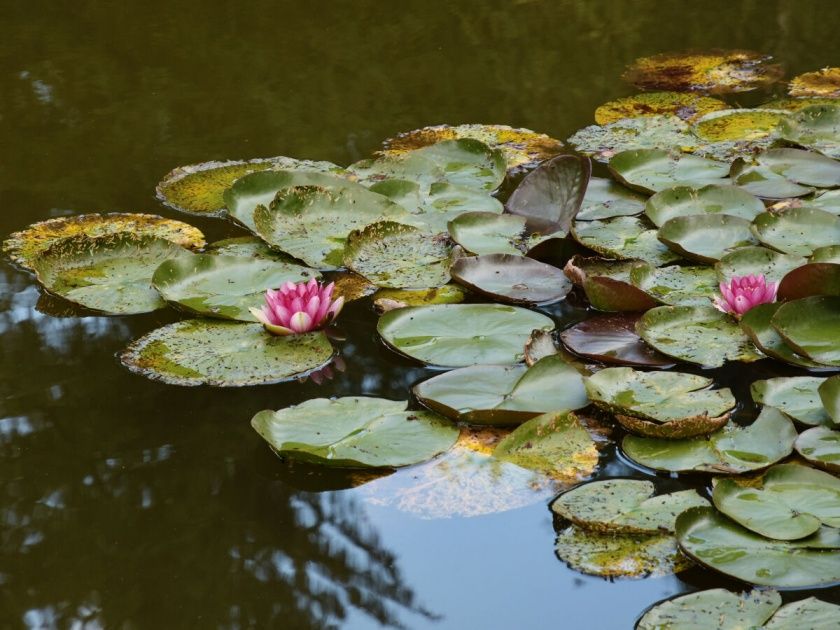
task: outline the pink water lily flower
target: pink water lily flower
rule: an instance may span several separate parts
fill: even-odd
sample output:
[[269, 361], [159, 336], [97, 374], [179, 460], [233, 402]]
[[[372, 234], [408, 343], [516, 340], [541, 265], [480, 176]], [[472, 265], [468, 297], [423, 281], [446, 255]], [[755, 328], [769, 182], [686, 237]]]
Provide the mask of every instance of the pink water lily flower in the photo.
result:
[[721, 295], [714, 298], [713, 302], [715, 307], [721, 311], [739, 317], [757, 305], [775, 302], [778, 286], [777, 282], [768, 282], [763, 274], [755, 275], [750, 275], [733, 277], [728, 284], [721, 282], [719, 286]]
[[262, 323], [267, 331], [276, 335], [289, 335], [305, 333], [322, 328], [335, 319], [343, 307], [344, 301], [343, 296], [331, 301], [334, 283], [323, 286], [314, 278], [307, 283], [297, 283], [287, 282], [277, 290], [268, 289], [265, 294], [265, 304], [261, 309], [251, 308], [250, 310], [256, 319]]

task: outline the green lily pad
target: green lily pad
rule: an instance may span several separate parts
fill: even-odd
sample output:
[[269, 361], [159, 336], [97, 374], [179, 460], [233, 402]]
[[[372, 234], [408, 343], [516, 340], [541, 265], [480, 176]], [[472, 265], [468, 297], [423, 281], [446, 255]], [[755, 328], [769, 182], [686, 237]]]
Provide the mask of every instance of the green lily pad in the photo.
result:
[[836, 474], [840, 472], [840, 431], [830, 429], [826, 427], [815, 427], [804, 432], [796, 439], [795, 448], [800, 455], [815, 466]]
[[818, 393], [825, 411], [835, 424], [840, 424], [840, 375], [836, 375], [826, 379], [818, 388]]
[[788, 209], [779, 214], [767, 212], [760, 215], [753, 221], [752, 232], [764, 244], [783, 253], [809, 257], [815, 249], [840, 243], [840, 217], [818, 209], [806, 207]]
[[817, 248], [809, 258], [809, 262], [814, 263], [829, 263], [840, 264], [840, 245], [836, 245], [834, 246], [829, 246]]
[[576, 369], [566, 363], [561, 357], [554, 355], [540, 360], [531, 367], [520, 366], [476, 365], [446, 372], [418, 384], [412, 390], [415, 396], [426, 406], [452, 419], [473, 424], [488, 424], [495, 425], [518, 424], [536, 416], [550, 411], [579, 409], [589, 404], [581, 376]]
[[438, 288], [418, 290], [396, 289], [378, 289], [373, 297], [374, 306], [378, 313], [383, 313], [398, 308], [403, 308], [409, 306], [423, 306], [435, 304], [457, 304], [463, 302], [467, 296], [467, 291], [456, 284], [448, 284]]
[[790, 271], [806, 263], [806, 259], [802, 256], [780, 253], [765, 247], [755, 246], [739, 248], [725, 255], [716, 263], [715, 268], [718, 278], [722, 282], [728, 283], [735, 276], [764, 275], [768, 282], [779, 282]]
[[644, 311], [656, 306], [658, 302], [642, 290], [631, 284], [631, 271], [640, 261], [616, 261], [575, 256], [564, 266], [564, 273], [577, 285], [583, 288], [592, 307], [598, 310], [615, 312], [628, 311]]
[[460, 215], [448, 223], [448, 229], [453, 240], [469, 252], [477, 255], [500, 254], [523, 255], [527, 253], [537, 245], [551, 238], [562, 238], [566, 232], [552, 232], [549, 228], [548, 233], [543, 233], [525, 217], [509, 214], [495, 214], [484, 212], [469, 212]]
[[715, 263], [727, 254], [743, 247], [757, 245], [758, 241], [752, 233], [750, 221], [739, 217], [723, 214], [719, 215], [694, 215], [677, 217], [669, 220], [660, 227], [658, 234], [659, 239], [675, 252], [690, 259], [705, 263]]
[[692, 125], [692, 132], [703, 141], [693, 152], [708, 158], [729, 162], [737, 158], [747, 158], [762, 150], [769, 148], [778, 138], [778, 125], [789, 113], [783, 110], [755, 109], [731, 109], [708, 113]]
[[745, 191], [763, 199], [784, 199], [804, 196], [814, 192], [812, 187], [800, 185], [790, 180], [783, 175], [778, 173], [770, 166], [742, 158], [738, 158], [732, 164], [730, 172], [731, 181]]
[[774, 82], [782, 76], [782, 66], [770, 63], [771, 56], [747, 50], [714, 50], [700, 52], [663, 53], [648, 57], [639, 58], [630, 65], [621, 78], [644, 90], [656, 90], [663, 89], [681, 92], [699, 92], [719, 94], [754, 90]]
[[572, 236], [581, 244], [609, 258], [623, 260], [633, 259], [646, 261], [656, 267], [680, 260], [679, 256], [668, 249], [657, 237], [657, 231], [648, 227], [642, 219], [635, 217], [618, 217], [603, 221], [576, 222], [572, 227]]
[[344, 265], [378, 286], [388, 288], [436, 288], [445, 285], [450, 280], [449, 269], [452, 259], [452, 250], [447, 237], [425, 234], [417, 228], [389, 221], [370, 224], [363, 229], [349, 233], [344, 251]]
[[21, 231], [11, 234], [2, 244], [2, 251], [11, 261], [24, 268], [31, 270], [34, 262], [38, 256], [62, 239], [78, 236], [97, 237], [120, 234], [138, 237], [156, 237], [164, 239], [186, 248], [199, 249], [205, 245], [204, 236], [200, 230], [183, 222], [147, 214], [111, 213], [109, 214], [89, 214], [55, 218], [33, 224]]
[[285, 253], [271, 249], [263, 240], [253, 236], [242, 236], [225, 239], [211, 243], [206, 249], [206, 253], [218, 256], [228, 256], [240, 258], [252, 258], [270, 261], [295, 264], [294, 259]]
[[597, 467], [599, 456], [594, 440], [575, 414], [569, 411], [564, 410], [545, 413], [529, 420], [522, 424], [498, 443], [493, 452], [493, 456], [497, 459], [548, 475], [565, 483], [576, 483], [592, 475]]
[[747, 334], [759, 350], [768, 356], [797, 366], [811, 369], [826, 367], [798, 354], [788, 345], [771, 323], [774, 315], [781, 305], [780, 303], [770, 303], [756, 306], [743, 315], [739, 322], [741, 327]]
[[724, 186], [710, 185], [698, 189], [686, 186], [680, 186], [663, 190], [652, 196], [646, 203], [645, 214], [658, 228], [672, 218], [695, 215], [729, 215], [751, 220], [764, 211], [764, 204], [756, 197], [734, 186]]
[[680, 440], [640, 437], [629, 435], [622, 440], [622, 450], [629, 459], [641, 465], [654, 470], [672, 472], [705, 472], [738, 474], [768, 467], [786, 457], [792, 452], [797, 433], [791, 421], [777, 409], [766, 406], [752, 425], [743, 427], [730, 423], [710, 436]]
[[830, 157], [836, 158], [840, 157], [840, 105], [815, 105], [801, 110], [792, 114], [780, 125], [780, 135], [785, 140], [819, 152]]
[[653, 193], [677, 186], [688, 186], [697, 188], [709, 185], [728, 185], [729, 164], [692, 155], [679, 155], [660, 149], [642, 149], [622, 152], [612, 157], [609, 163], [610, 172], [621, 182], [631, 188], [645, 192]]
[[689, 122], [710, 112], [728, 108], [726, 103], [718, 99], [700, 95], [675, 92], [649, 92], [636, 94], [611, 101], [602, 105], [597, 108], [594, 115], [596, 123], [603, 125], [618, 121], [622, 119], [656, 115], [673, 115]]
[[563, 149], [563, 143], [546, 135], [522, 128], [515, 128], [505, 125], [464, 124], [456, 126], [442, 125], [422, 128], [400, 134], [383, 142], [384, 149], [381, 153], [387, 155], [394, 155], [416, 150], [442, 141], [463, 138], [470, 138], [481, 141], [489, 147], [499, 149], [504, 157], [509, 171], [532, 168], [540, 162], [557, 154]]
[[649, 481], [633, 479], [610, 479], [585, 483], [563, 493], [550, 506], [555, 514], [581, 528], [601, 533], [648, 534], [674, 533], [675, 517], [689, 507], [708, 506], [709, 502], [693, 490], [656, 495], [654, 484]]
[[250, 324], [204, 319], [183, 320], [159, 328], [132, 342], [122, 353], [120, 359], [129, 370], [168, 384], [183, 385], [241, 386], [276, 383], [303, 376], [326, 365], [333, 357], [334, 349], [323, 331], [287, 336], [274, 336], [267, 333], [261, 324]]
[[106, 314], [133, 314], [154, 311], [166, 305], [152, 286], [152, 276], [159, 265], [168, 259], [175, 259], [181, 256], [192, 256], [189, 252], [171, 241], [151, 236], [138, 236], [127, 233], [117, 233], [109, 235], [94, 237], [79, 235], [60, 240], [39, 255], [32, 265], [39, 281], [50, 292], [89, 309]]
[[697, 143], [697, 139], [690, 131], [689, 125], [675, 115], [654, 115], [644, 117], [623, 119], [604, 125], [592, 125], [579, 130], [567, 140], [578, 152], [591, 157], [600, 162], [609, 162], [616, 154], [641, 150], [670, 150], [676, 147], [692, 147]]
[[760, 404], [773, 406], [779, 409], [788, 416], [805, 424], [814, 426], [829, 423], [829, 417], [822, 405], [818, 391], [819, 386], [825, 383], [825, 378], [803, 376], [801, 377], [780, 377], [752, 382], [751, 394], [754, 401]]
[[573, 569], [586, 574], [612, 578], [637, 578], [662, 576], [680, 572], [692, 566], [691, 562], [679, 552], [675, 538], [669, 535], [598, 534], [572, 525], [559, 532], [555, 549], [558, 557]]
[[611, 179], [595, 177], [591, 177], [589, 181], [583, 201], [575, 219], [580, 221], [599, 220], [622, 216], [634, 216], [644, 212], [646, 200], [645, 196], [625, 187]]
[[808, 72], [795, 76], [790, 82], [788, 88], [788, 93], [793, 97], [812, 97], [835, 98], [840, 97], [840, 68], [834, 67], [827, 67], [816, 71]]
[[710, 417], [724, 415], [736, 406], [736, 401], [729, 389], [708, 389], [713, 383], [712, 379], [690, 374], [674, 372], [643, 372], [627, 367], [610, 367], [597, 372], [585, 380], [586, 393], [596, 406], [613, 414], [624, 414], [660, 423], [674, 422], [700, 416]]
[[840, 480], [830, 474], [796, 464], [781, 464], [770, 468], [763, 474], [758, 486], [754, 483], [745, 486], [732, 479], [719, 479], [714, 487], [713, 500], [718, 510], [744, 527], [765, 537], [780, 540], [797, 540], [814, 534], [823, 526], [840, 527]]
[[663, 306], [647, 311], [638, 322], [637, 331], [644, 341], [664, 354], [680, 360], [708, 367], [720, 367], [728, 361], [738, 361], [751, 362], [763, 358], [757, 352], [750, 340], [733, 319], [710, 306]]
[[340, 467], [399, 467], [423, 462], [451, 448], [458, 438], [458, 428], [436, 414], [426, 411], [406, 411], [407, 401], [394, 401], [380, 398], [345, 397], [334, 399], [319, 398], [276, 411], [262, 410], [252, 418], [251, 425], [278, 455], [312, 463]]
[[840, 614], [840, 606], [822, 601], [812, 597], [793, 602], [782, 607], [764, 627], [764, 630], [830, 630]]
[[698, 563], [725, 574], [752, 584], [789, 588], [826, 586], [840, 580], [840, 564], [836, 550], [812, 549], [791, 542], [770, 540], [747, 530], [709, 507], [699, 507], [687, 510], [678, 516], [676, 527], [680, 549]]
[[267, 289], [277, 288], [286, 282], [298, 283], [320, 276], [316, 271], [297, 265], [257, 258], [238, 257], [203, 254], [192, 254], [164, 261], [156, 270], [152, 278], [152, 285], [166, 301], [194, 314], [250, 322], [255, 321], [248, 309], [261, 307], [264, 303], [264, 294]]
[[815, 152], [792, 148], [773, 148], [755, 156], [755, 162], [770, 169], [774, 172], [797, 184], [822, 188], [835, 188], [840, 186], [840, 162]]
[[670, 367], [674, 364], [673, 360], [655, 351], [642, 341], [636, 332], [635, 327], [640, 315], [633, 313], [622, 313], [613, 315], [599, 315], [588, 318], [564, 330], [560, 335], [563, 344], [572, 352], [580, 356], [604, 363], [648, 367]]
[[459, 283], [479, 293], [497, 301], [518, 304], [544, 304], [556, 302], [564, 298], [573, 287], [561, 269], [522, 256], [506, 254], [491, 254], [481, 256], [459, 258], [451, 267], [452, 278]]
[[329, 162], [317, 162], [295, 159], [281, 156], [266, 159], [215, 161], [189, 165], [176, 168], [166, 175], [156, 188], [157, 198], [166, 205], [176, 210], [196, 215], [217, 217], [224, 216], [225, 204], [224, 193], [236, 180], [250, 173], [267, 170], [310, 171], [341, 174], [343, 169]]
[[522, 361], [524, 344], [534, 329], [551, 330], [555, 327], [552, 320], [544, 315], [518, 307], [493, 304], [447, 304], [424, 307], [414, 307], [390, 311], [382, 316], [377, 325], [378, 332], [386, 343], [399, 352], [427, 364], [445, 367], [460, 367], [478, 364], [514, 364]]
[[740, 594], [732, 593], [724, 589], [711, 589], [679, 596], [661, 602], [648, 609], [635, 626], [635, 630], [753, 630], [765, 628], [764, 624], [782, 604], [782, 597], [775, 590], [756, 590]]
[[591, 162], [586, 158], [570, 155], [559, 155], [541, 164], [524, 178], [508, 199], [505, 207], [509, 213], [525, 217], [550, 227], [553, 232], [567, 232], [571, 223], [581, 206], [591, 173]]
[[840, 367], [840, 296], [817, 296], [785, 303], [777, 310], [770, 323], [793, 350], [815, 361], [829, 366]]
[[718, 283], [717, 276], [714, 270], [708, 267], [674, 265], [666, 267], [655, 268], [645, 263], [637, 263], [631, 271], [630, 277], [633, 284], [661, 303], [669, 305], [708, 305], [716, 294], [718, 289]]
[[253, 214], [255, 228], [260, 237], [271, 245], [317, 268], [340, 267], [343, 263], [345, 243], [351, 232], [381, 221], [396, 221], [405, 220], [407, 216], [405, 210], [384, 197], [362, 187], [354, 188], [344, 186], [334, 188], [309, 185], [282, 188], [268, 206], [258, 205]]
[[790, 271], [782, 278], [778, 288], [778, 296], [780, 300], [789, 301], [815, 296], [840, 296], [840, 263], [830, 262], [816, 262], [805, 264]]

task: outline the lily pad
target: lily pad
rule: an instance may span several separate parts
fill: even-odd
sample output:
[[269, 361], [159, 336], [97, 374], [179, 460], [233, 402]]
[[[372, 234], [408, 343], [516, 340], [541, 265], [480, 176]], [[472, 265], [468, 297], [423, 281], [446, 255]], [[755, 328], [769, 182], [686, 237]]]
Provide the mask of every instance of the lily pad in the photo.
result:
[[171, 241], [151, 236], [138, 236], [127, 233], [116, 233], [110, 235], [94, 237], [79, 235], [65, 238], [57, 242], [39, 255], [32, 264], [38, 279], [48, 291], [91, 310], [106, 314], [133, 314], [154, 311], [166, 305], [152, 286], [152, 276], [159, 265], [168, 259], [175, 259], [181, 256], [192, 256], [189, 252]]
[[276, 383], [303, 376], [322, 367], [332, 359], [334, 350], [323, 331], [291, 336], [274, 336], [265, 332], [261, 324], [248, 324], [205, 319], [183, 320], [159, 328], [132, 342], [119, 358], [129, 370], [168, 384], [191, 386], [201, 385], [224, 386], [241, 386]]
[[793, 350], [815, 361], [829, 366], [840, 367], [840, 296], [820, 296], [806, 298], [785, 303], [777, 311], [770, 322]]
[[771, 323], [773, 317], [781, 305], [780, 303], [771, 303], [756, 306], [743, 315], [739, 323], [741, 327], [747, 334], [759, 350], [771, 357], [797, 366], [812, 369], [826, 367], [798, 354], [788, 345]]
[[238, 179], [253, 172], [269, 170], [298, 170], [340, 174], [343, 169], [329, 162], [316, 162], [280, 156], [264, 159], [221, 161], [214, 161], [178, 167], [167, 174], [157, 186], [156, 191], [157, 198], [167, 206], [183, 212], [205, 216], [224, 216], [225, 202], [223, 196], [226, 190]]
[[778, 296], [780, 300], [789, 301], [800, 299], [807, 297], [824, 295], [829, 296], [840, 296], [840, 263], [830, 262], [817, 262], [803, 265], [788, 272], [782, 279], [778, 287]]
[[550, 231], [556, 232], [560, 231], [567, 232], [574, 217], [580, 209], [591, 173], [591, 163], [587, 158], [571, 155], [561, 155], [545, 161], [523, 178], [519, 185], [510, 196], [506, 204], [507, 211], [515, 215], [524, 216], [550, 227]]
[[56, 218], [33, 224], [21, 231], [12, 234], [2, 243], [2, 251], [13, 262], [26, 269], [32, 269], [32, 265], [38, 256], [60, 240], [76, 236], [98, 237], [119, 234], [140, 237], [159, 237], [186, 248], [199, 249], [205, 245], [204, 236], [200, 230], [188, 224], [154, 215], [144, 214], [112, 213], [110, 214], [88, 214]]
[[629, 435], [622, 440], [622, 450], [629, 459], [650, 469], [669, 472], [705, 472], [738, 474], [765, 468], [788, 456], [792, 451], [797, 434], [792, 422], [777, 409], [766, 406], [752, 425], [743, 427], [730, 423], [710, 436], [680, 440], [640, 437]]
[[457, 440], [459, 431], [454, 425], [436, 414], [426, 411], [406, 411], [407, 402], [377, 398], [345, 397], [334, 399], [319, 398], [276, 411], [266, 410], [257, 413], [251, 421], [253, 427], [279, 455], [312, 463], [340, 467], [399, 467], [423, 462], [449, 449]]
[[643, 117], [623, 119], [604, 125], [592, 125], [579, 130], [567, 140], [577, 151], [600, 162], [608, 162], [618, 153], [642, 150], [671, 150], [675, 147], [692, 147], [697, 143], [697, 139], [690, 131], [689, 125], [678, 117], [670, 115], [655, 115]]
[[600, 370], [585, 380], [586, 393], [596, 406], [613, 414], [622, 414], [660, 423], [676, 422], [702, 416], [706, 418], [725, 415], [736, 406], [736, 401], [729, 389], [708, 389], [712, 384], [712, 379], [690, 374], [674, 372], [641, 372], [628, 367], [613, 367]]
[[514, 364], [522, 361], [524, 344], [534, 329], [551, 330], [555, 327], [553, 321], [544, 315], [518, 307], [493, 304], [448, 304], [423, 307], [413, 307], [391, 311], [381, 317], [376, 328], [386, 343], [399, 352], [427, 364], [445, 367], [461, 367], [478, 364]]
[[572, 235], [579, 243], [609, 258], [623, 260], [633, 259], [646, 261], [656, 267], [680, 260], [679, 256], [668, 249], [657, 237], [657, 231], [648, 227], [642, 219], [634, 217], [618, 217], [603, 221], [576, 222], [572, 228]]
[[643, 90], [671, 90], [681, 92], [702, 92], [719, 94], [750, 91], [777, 81], [783, 75], [781, 66], [770, 63], [771, 56], [747, 50], [721, 50], [716, 49], [706, 52], [664, 53], [638, 59], [627, 68], [622, 78]]
[[814, 263], [829, 263], [840, 264], [840, 245], [836, 245], [832, 246], [828, 246], [815, 249], [813, 253], [809, 258], [809, 262]]
[[334, 283], [333, 299], [340, 297], [344, 297], [345, 303], [360, 299], [373, 294], [377, 291], [377, 287], [361, 276], [351, 271], [343, 271], [330, 274], [330, 281]]
[[253, 236], [242, 236], [225, 239], [211, 243], [206, 249], [206, 253], [218, 256], [228, 256], [242, 258], [252, 258], [270, 261], [295, 264], [294, 259], [290, 256], [280, 251], [271, 249], [263, 240]]
[[676, 527], [680, 549], [700, 564], [749, 583], [766, 586], [790, 588], [827, 586], [840, 580], [840, 564], [836, 550], [811, 549], [794, 542], [770, 540], [747, 530], [709, 507], [699, 507], [687, 510], [678, 516]]
[[772, 138], [779, 123], [788, 114], [781, 110], [777, 111], [768, 109], [729, 109], [710, 113], [695, 122], [692, 127], [692, 131], [700, 138], [708, 142], [729, 141], [745, 141], [752, 142], [766, 138]]
[[757, 630], [765, 627], [764, 624], [782, 604], [782, 597], [775, 590], [756, 590], [740, 594], [732, 593], [724, 589], [711, 589], [683, 595], [658, 603], [645, 612], [636, 625], [634, 630]]
[[730, 171], [730, 176], [733, 183], [747, 192], [763, 199], [784, 199], [805, 196], [815, 191], [812, 187], [800, 185], [790, 180], [783, 175], [775, 171], [771, 166], [742, 158], [733, 161]]
[[724, 186], [710, 185], [698, 189], [686, 186], [680, 186], [663, 190], [652, 196], [646, 203], [645, 214], [658, 228], [672, 218], [694, 215], [729, 215], [751, 220], [764, 212], [764, 204], [756, 197], [734, 186]]
[[814, 534], [823, 526], [840, 527], [840, 480], [833, 475], [796, 464], [781, 464], [768, 469], [757, 484], [745, 486], [732, 479], [720, 479], [714, 484], [713, 501], [718, 510], [744, 527], [765, 537], [780, 540], [798, 540]]
[[751, 384], [751, 393], [753, 400], [757, 403], [776, 407], [791, 418], [812, 426], [828, 423], [830, 419], [822, 405], [818, 391], [819, 387], [824, 383], [826, 379], [817, 377], [800, 376], [802, 377], [780, 377], [756, 381]]
[[604, 104], [597, 108], [594, 115], [596, 123], [603, 125], [623, 119], [655, 115], [673, 115], [687, 121], [691, 121], [707, 113], [728, 108], [725, 102], [715, 98], [694, 94], [689, 94], [677, 92], [647, 92], [617, 99]]
[[840, 374], [826, 379], [818, 388], [818, 393], [826, 413], [836, 424], [840, 424]]
[[731, 318], [710, 306], [663, 306], [647, 311], [638, 322], [637, 331], [644, 341], [664, 354], [680, 360], [708, 367], [720, 367], [728, 361], [738, 361], [751, 362], [762, 358], [746, 335]]
[[487, 424], [494, 425], [517, 424], [549, 411], [578, 409], [589, 404], [581, 375], [560, 357], [555, 355], [540, 360], [531, 367], [520, 366], [476, 365], [446, 372], [418, 384], [412, 390], [415, 396], [426, 406], [452, 419], [473, 424]]
[[659, 239], [675, 252], [690, 259], [705, 263], [715, 263], [727, 254], [743, 247], [757, 245], [758, 241], [752, 233], [750, 221], [739, 217], [722, 214], [718, 215], [693, 215], [676, 217], [665, 222], [659, 230], [658, 235]]
[[796, 451], [809, 462], [818, 467], [834, 473], [840, 473], [840, 431], [830, 429], [826, 427], [815, 427], [804, 432], [796, 439], [795, 446]]
[[558, 557], [573, 569], [586, 574], [612, 578], [637, 578], [662, 576], [677, 573], [690, 567], [692, 563], [678, 551], [675, 537], [668, 535], [597, 534], [572, 525], [559, 532], [555, 549]]
[[286, 282], [299, 283], [321, 275], [303, 266], [258, 258], [237, 257], [205, 254], [189, 254], [163, 262], [156, 270], [152, 278], [152, 285], [166, 301], [194, 314], [250, 322], [255, 321], [248, 309], [258, 308], [264, 304], [264, 293], [267, 289], [279, 287]]
[[389, 221], [370, 224], [363, 229], [349, 233], [344, 251], [344, 265], [378, 286], [388, 288], [436, 288], [445, 285], [450, 280], [449, 269], [452, 259], [452, 250], [447, 237], [425, 234], [417, 228]]
[[792, 148], [773, 148], [755, 156], [755, 163], [766, 167], [789, 180], [801, 185], [822, 188], [835, 188], [840, 186], [840, 162], [815, 152]]
[[564, 266], [564, 272], [574, 283], [583, 288], [592, 307], [598, 310], [615, 312], [630, 311], [643, 311], [657, 306], [657, 301], [640, 289], [631, 284], [631, 271], [640, 261], [616, 261], [575, 256]]
[[764, 627], [764, 630], [830, 630], [840, 614], [840, 606], [822, 601], [813, 597], [793, 602], [782, 607]]
[[509, 170], [530, 169], [538, 163], [559, 153], [563, 148], [563, 143], [546, 135], [522, 128], [513, 128], [506, 125], [493, 125], [465, 124], [457, 126], [442, 125], [427, 127], [403, 133], [383, 142], [383, 154], [390, 155], [398, 154], [435, 144], [441, 141], [462, 138], [472, 138], [480, 141], [492, 148], [496, 148], [502, 151]]
[[717, 276], [714, 270], [708, 267], [675, 265], [657, 268], [651, 266], [646, 263], [637, 263], [631, 271], [631, 280], [634, 285], [641, 289], [661, 303], [671, 305], [708, 305], [717, 292], [718, 288]]
[[569, 350], [580, 356], [604, 363], [645, 367], [670, 367], [674, 365], [673, 360], [657, 352], [644, 343], [635, 331], [636, 322], [640, 319], [638, 314], [618, 314], [616, 315], [598, 315], [582, 321], [563, 331], [560, 335], [561, 340]]
[[561, 494], [550, 506], [555, 514], [581, 528], [601, 533], [646, 534], [674, 533], [675, 517], [689, 507], [708, 506], [709, 502], [693, 490], [656, 495], [654, 484], [649, 481], [633, 479], [610, 479], [581, 484]]
[[719, 281], [728, 283], [735, 276], [764, 275], [768, 282], [779, 282], [790, 271], [799, 267], [807, 262], [805, 258], [797, 255], [785, 254], [760, 246], [741, 247], [726, 254], [716, 263], [715, 268]]
[[466, 290], [454, 284], [448, 284], [438, 288], [418, 290], [392, 289], [380, 289], [373, 295], [374, 306], [378, 312], [382, 313], [397, 308], [403, 308], [409, 306], [422, 306], [436, 304], [457, 304], [463, 302], [467, 295]]
[[271, 245], [303, 261], [309, 266], [319, 268], [340, 267], [343, 263], [345, 242], [351, 232], [381, 221], [398, 221], [407, 219], [405, 210], [384, 197], [362, 187], [354, 188], [348, 186], [330, 187], [307, 185], [282, 188], [268, 206], [260, 205], [253, 211], [254, 226], [259, 236]]
[[840, 68], [834, 67], [827, 67], [819, 70], [805, 73], [798, 75], [791, 80], [788, 87], [788, 93], [793, 97], [812, 97], [835, 98], [840, 97]]
[[785, 140], [816, 151], [833, 158], [840, 158], [840, 105], [815, 105], [801, 110], [790, 115], [780, 126], [780, 135]]
[[448, 223], [448, 227], [451, 238], [466, 250], [476, 255], [499, 254], [524, 255], [537, 245], [551, 238], [562, 238], [566, 232], [554, 233], [549, 228], [548, 233], [543, 233], [525, 217], [509, 214], [496, 214], [484, 212], [469, 212], [460, 215]]
[[645, 210], [645, 196], [625, 187], [611, 179], [595, 177], [591, 177], [589, 181], [581, 207], [576, 216], [576, 220], [583, 221], [607, 219], [620, 216], [632, 216], [640, 214]]
[[482, 256], [459, 258], [451, 267], [452, 278], [459, 283], [479, 293], [497, 301], [518, 304], [544, 304], [556, 302], [564, 298], [573, 286], [561, 269], [525, 257], [507, 254], [492, 254]]
[[594, 440], [575, 414], [569, 411], [552, 411], [528, 420], [500, 441], [493, 451], [493, 456], [502, 461], [508, 462], [530, 470], [534, 470], [566, 483], [576, 483], [592, 475], [597, 467], [599, 456]]
[[791, 97], [782, 97], [766, 102], [761, 105], [762, 108], [773, 109], [782, 109], [794, 112], [816, 105], [827, 105], [832, 106], [837, 104], [837, 99], [820, 97], [803, 97], [799, 98]]
[[621, 182], [631, 188], [644, 192], [653, 193], [677, 186], [689, 186], [697, 188], [709, 185], [725, 185], [730, 182], [725, 178], [729, 175], [730, 164], [692, 155], [679, 155], [660, 149], [644, 149], [620, 152], [609, 161], [610, 172]]

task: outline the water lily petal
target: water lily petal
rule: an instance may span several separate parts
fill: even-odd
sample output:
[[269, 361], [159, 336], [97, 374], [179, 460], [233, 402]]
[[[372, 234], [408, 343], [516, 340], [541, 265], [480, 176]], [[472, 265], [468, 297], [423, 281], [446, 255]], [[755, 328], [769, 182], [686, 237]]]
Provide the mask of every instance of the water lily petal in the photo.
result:
[[289, 328], [296, 333], [300, 333], [307, 332], [312, 329], [313, 325], [312, 319], [306, 312], [298, 311], [293, 314], [289, 321]]

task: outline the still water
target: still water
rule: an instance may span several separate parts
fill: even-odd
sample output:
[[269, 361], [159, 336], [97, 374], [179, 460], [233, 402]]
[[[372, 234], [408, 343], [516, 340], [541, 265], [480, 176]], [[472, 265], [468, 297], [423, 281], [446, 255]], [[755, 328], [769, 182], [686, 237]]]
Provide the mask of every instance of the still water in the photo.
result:
[[[612, 582], [571, 572], [553, 553], [555, 532], [546, 501], [488, 516], [428, 520], [370, 501], [369, 494], [317, 470], [291, 469], [274, 457], [247, 422], [257, 410], [287, 406], [313, 397], [366, 394], [399, 399], [429, 372], [397, 357], [377, 342], [369, 303], [355, 303], [342, 314], [346, 371], [319, 386], [310, 381], [236, 390], [176, 388], [151, 382], [123, 370], [114, 356], [129, 341], [179, 316], [170, 311], [131, 317], [53, 317], [28, 275], [3, 263], [0, 369], [0, 628], [376, 628], [561, 628], [595, 630], [629, 629], [641, 610], [662, 597], [712, 585], [736, 586], [695, 570], [667, 578]], [[49, 2], [0, 0], [0, 168], [0, 236], [40, 219], [92, 211], [143, 211], [176, 216], [153, 200], [154, 185], [176, 165], [215, 159], [287, 155], [346, 164], [366, 156], [393, 133], [430, 124], [480, 122], [525, 126], [563, 139], [590, 121], [596, 105], [633, 91], [618, 80], [624, 65], [637, 56], [683, 48], [751, 48], [772, 53], [793, 74], [839, 63], [840, 5], [833, 1], [765, 0], [686, 2], [656, 0], [345, 2]], [[187, 218], [212, 240], [237, 233], [223, 222]], [[599, 476], [637, 474], [607, 452]], [[720, 381], [746, 396], [745, 383], [724, 371]], [[553, 310], [559, 321], [576, 318], [573, 305]], [[748, 94], [734, 101], [754, 105], [762, 96]]]

